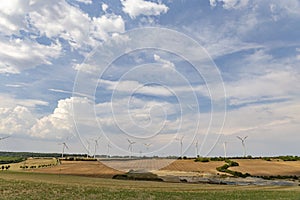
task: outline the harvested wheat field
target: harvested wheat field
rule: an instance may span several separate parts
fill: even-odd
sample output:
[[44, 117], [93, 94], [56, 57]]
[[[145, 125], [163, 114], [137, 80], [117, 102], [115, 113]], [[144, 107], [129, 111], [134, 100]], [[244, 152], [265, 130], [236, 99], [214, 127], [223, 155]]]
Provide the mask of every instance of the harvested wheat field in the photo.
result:
[[205, 162], [196, 162], [193, 160], [176, 160], [169, 165], [155, 172], [156, 174], [161, 175], [165, 175], [194, 176], [209, 174], [215, 175], [219, 173], [219, 174], [221, 173], [216, 170], [217, 167], [221, 166], [226, 162], [221, 161]]
[[38, 172], [54, 174], [60, 174], [75, 175], [79, 175], [97, 177], [110, 178], [115, 175], [125, 173], [108, 167], [100, 162], [96, 161], [62, 161], [61, 164], [52, 167], [37, 169], [34, 170], [34, 172]]
[[[41, 165], [45, 165], [49, 166], [52, 165], [56, 165], [57, 161], [57, 159], [55, 158], [28, 158], [27, 160], [17, 163], [13, 163], [9, 164], [10, 166], [10, 170], [17, 171], [24, 170], [24, 168], [22, 167], [26, 166], [28, 167], [27, 171], [32, 169], [30, 168], [32, 167], [39, 168], [37, 167]], [[6, 166], [8, 164], [3, 164], [3, 166]], [[0, 167], [2, 166], [1, 164]]]
[[285, 161], [277, 160], [267, 161], [259, 159], [235, 159], [234, 161], [238, 162], [240, 166], [229, 168], [232, 170], [250, 174], [256, 176], [275, 176], [279, 175], [284, 176], [300, 176], [300, 161]]

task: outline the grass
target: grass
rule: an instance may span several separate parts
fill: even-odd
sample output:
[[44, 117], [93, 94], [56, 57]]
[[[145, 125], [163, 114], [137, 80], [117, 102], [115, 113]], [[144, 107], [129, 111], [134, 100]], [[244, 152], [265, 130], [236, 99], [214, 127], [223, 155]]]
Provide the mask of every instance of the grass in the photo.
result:
[[300, 187], [272, 187], [236, 186], [214, 185], [188, 184], [169, 183], [159, 182], [130, 181], [95, 178], [61, 175], [40, 174], [36, 173], [14, 172], [5, 171], [0, 173], [0, 199], [136, 199], [216, 199], [220, 200], [227, 199], [293, 199], [300, 199]]

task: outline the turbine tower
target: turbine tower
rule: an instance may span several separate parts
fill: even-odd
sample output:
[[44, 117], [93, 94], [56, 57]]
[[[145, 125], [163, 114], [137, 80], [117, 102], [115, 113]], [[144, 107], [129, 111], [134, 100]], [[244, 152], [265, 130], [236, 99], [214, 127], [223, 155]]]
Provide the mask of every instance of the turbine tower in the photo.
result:
[[246, 140], [248, 136], [246, 136], [243, 138], [239, 136], [236, 137], [240, 140], [241, 140], [243, 148], [244, 153], [244, 157], [246, 157], [246, 151], [245, 140]]
[[184, 136], [180, 137], [182, 138], [176, 138], [176, 141], [177, 139], [180, 143], [180, 157], [182, 157], [183, 153], [183, 142]]
[[87, 152], [87, 159], [89, 157], [90, 153], [90, 142], [87, 140], [86, 139], [87, 144], [87, 148], [86, 146]]
[[137, 143], [133, 141], [132, 141], [128, 139], [127, 140], [129, 144], [128, 149], [129, 151], [130, 149], [130, 157], [129, 158], [133, 157], [132, 156], [133, 150], [133, 144]]
[[197, 139], [194, 144], [195, 144], [195, 147], [196, 159], [199, 155], [199, 150], [198, 146], [199, 144]]
[[111, 157], [109, 155], [111, 146], [109, 141], [108, 143], [107, 146], [107, 158]]
[[223, 144], [224, 150], [224, 158], [228, 157], [227, 156], [227, 143], [226, 140]]
[[59, 144], [63, 146], [62, 149], [62, 158], [64, 158], [65, 149], [69, 149], [66, 143], [64, 141], [63, 143]]
[[100, 137], [98, 137], [98, 138], [94, 140], [95, 144], [94, 149], [94, 158], [96, 158], [97, 149], [98, 145], [98, 141], [102, 138]]
[[144, 143], [144, 147], [145, 145], [147, 152], [152, 144], [150, 143]]

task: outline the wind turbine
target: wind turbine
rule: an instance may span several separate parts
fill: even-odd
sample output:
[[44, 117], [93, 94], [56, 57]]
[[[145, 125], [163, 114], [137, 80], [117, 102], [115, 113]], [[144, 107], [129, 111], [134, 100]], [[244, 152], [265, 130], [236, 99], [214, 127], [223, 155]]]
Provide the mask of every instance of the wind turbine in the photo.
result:
[[96, 153], [98, 145], [98, 141], [102, 138], [100, 137], [98, 137], [98, 138], [93, 141], [95, 141], [94, 152], [94, 158], [96, 158]]
[[195, 148], [196, 152], [195, 150], [196, 154], [196, 157], [200, 156], [199, 155], [199, 150], [198, 146], [199, 144], [197, 139], [194, 144], [195, 144]]
[[144, 147], [145, 145], [147, 152], [149, 149], [149, 147], [153, 144], [149, 143], [144, 143]]
[[132, 141], [128, 139], [127, 140], [129, 144], [128, 149], [129, 151], [130, 149], [130, 157], [128, 158], [131, 158], [133, 151], [133, 144], [137, 143], [133, 141]]
[[243, 138], [239, 136], [236, 137], [240, 140], [241, 140], [243, 148], [244, 153], [244, 157], [246, 157], [246, 151], [245, 140], [246, 140], [248, 136], [246, 136]]
[[107, 158], [109, 158], [109, 154], [111, 146], [109, 141], [108, 143], [107, 146]]
[[227, 155], [227, 143], [226, 140], [223, 144], [224, 150], [224, 156], [226, 159]]
[[87, 140], [86, 139], [87, 145], [87, 149], [86, 147], [87, 151], [87, 159], [89, 157], [90, 153], [90, 142]]
[[66, 143], [64, 142], [62, 143], [59, 144], [62, 145], [63, 145], [62, 152], [62, 158], [64, 158], [65, 147], [67, 149], [69, 149]]
[[180, 137], [182, 138], [176, 138], [176, 141], [177, 139], [180, 143], [180, 157], [182, 157], [183, 151], [182, 153], [183, 149], [183, 142], [184, 136]]
[[0, 137], [0, 140], [3, 140], [9, 138], [11, 136], [6, 136], [4, 137]]

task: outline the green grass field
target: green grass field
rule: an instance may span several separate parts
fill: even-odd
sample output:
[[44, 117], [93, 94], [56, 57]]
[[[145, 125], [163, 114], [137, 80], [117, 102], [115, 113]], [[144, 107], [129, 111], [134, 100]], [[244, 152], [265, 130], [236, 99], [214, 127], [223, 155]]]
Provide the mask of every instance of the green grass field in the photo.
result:
[[253, 199], [257, 200], [262, 199], [290, 199], [300, 200], [300, 187], [271, 187], [237, 186], [213, 185], [189, 184], [183, 184], [156, 182], [134, 181], [128, 181], [85, 177], [43, 174], [23, 172], [12, 172], [6, 171], [0, 173], [0, 199], [216, 199], [220, 200], [225, 199]]

